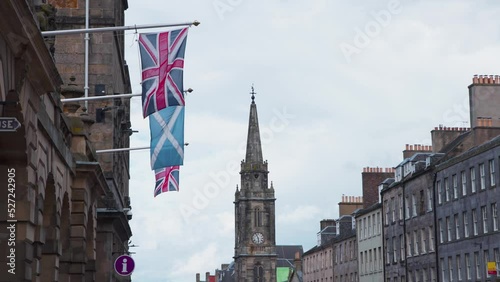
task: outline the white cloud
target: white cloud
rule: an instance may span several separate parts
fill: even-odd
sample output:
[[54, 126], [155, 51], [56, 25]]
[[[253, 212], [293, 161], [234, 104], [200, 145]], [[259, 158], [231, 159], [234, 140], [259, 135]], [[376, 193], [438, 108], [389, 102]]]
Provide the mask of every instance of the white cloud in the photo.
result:
[[[200, 251], [188, 256], [185, 261], [178, 261], [175, 263], [173, 268], [174, 270], [172, 274], [174, 276], [193, 276], [194, 278], [194, 273], [200, 272], [205, 273], [199, 269], [203, 270], [205, 266], [207, 261], [210, 261], [217, 257], [217, 249], [215, 243], [210, 243]], [[203, 234], [198, 234], [201, 236]]]
[[322, 211], [317, 206], [307, 205], [303, 205], [305, 206], [289, 207], [283, 212], [283, 214], [278, 214], [277, 219], [280, 223], [289, 224], [299, 224], [305, 221], [315, 219], [318, 214]]

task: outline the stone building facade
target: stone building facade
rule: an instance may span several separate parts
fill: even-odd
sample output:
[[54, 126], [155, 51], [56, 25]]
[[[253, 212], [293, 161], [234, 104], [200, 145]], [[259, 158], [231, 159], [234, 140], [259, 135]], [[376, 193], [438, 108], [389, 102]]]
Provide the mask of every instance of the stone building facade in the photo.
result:
[[500, 205], [500, 193], [497, 186], [500, 180], [498, 176], [500, 156], [500, 138], [498, 137], [493, 140], [471, 150], [465, 155], [459, 156], [439, 165], [436, 179], [437, 191], [436, 216], [438, 224], [438, 247], [440, 275], [442, 281], [463, 280], [486, 281], [489, 277], [486, 271], [488, 262], [495, 262], [500, 266], [500, 237], [498, 215], [498, 205]]
[[[113, 264], [116, 257], [128, 253], [128, 241], [132, 234], [128, 223], [127, 212], [131, 207], [129, 195], [129, 152], [97, 154], [97, 161], [102, 171], [102, 176], [106, 181], [104, 196], [99, 198], [96, 204], [96, 256], [103, 259], [96, 266], [96, 280], [107, 281], [111, 279], [124, 279], [114, 273]], [[88, 140], [95, 150], [129, 147], [129, 138], [131, 131], [129, 99], [98, 100], [100, 101], [79, 102], [78, 105], [65, 104], [66, 115], [81, 118]], [[124, 40], [123, 31], [96, 33], [89, 34], [89, 40], [88, 96], [111, 95], [121, 93], [131, 93], [128, 67], [124, 59]], [[84, 34], [56, 36], [54, 44], [54, 60], [64, 82], [60, 93], [66, 98], [80, 96], [84, 87]], [[90, 27], [94, 28], [124, 25], [124, 13], [128, 6], [127, 0], [107, 1], [89, 1]], [[57, 9], [55, 20], [58, 29], [80, 29], [85, 27], [85, 1], [69, 1], [47, 0]], [[77, 160], [86, 164], [87, 160]], [[79, 107], [78, 111], [69, 110]]]
[[379, 202], [370, 207], [357, 212], [355, 216], [356, 220], [357, 241], [358, 247], [358, 264], [359, 282], [366, 282], [383, 281], [383, 261], [382, 218], [382, 206]]
[[318, 232], [318, 244], [303, 254], [302, 258], [303, 262], [303, 282], [328, 281], [333, 281], [333, 239], [337, 236], [336, 221], [334, 220], [322, 220], [320, 223], [320, 232]]
[[383, 225], [383, 238], [384, 272], [385, 281], [406, 281], [406, 271], [404, 263], [406, 257], [405, 250], [405, 243], [404, 239], [405, 233], [403, 228], [404, 222], [404, 216], [399, 211], [403, 204], [398, 200], [403, 198], [403, 190], [402, 186], [395, 182], [384, 186], [381, 190]]
[[495, 262], [497, 267], [500, 266], [500, 238], [498, 214], [498, 209], [500, 194], [498, 186], [500, 181], [499, 173], [500, 169], [500, 126], [498, 122], [500, 101], [500, 80], [482, 76], [473, 78], [473, 83], [469, 88], [472, 130], [461, 133], [454, 142], [447, 148], [449, 152], [436, 167], [435, 211], [438, 228], [437, 235], [439, 276], [441, 281], [491, 281], [494, 276], [489, 276], [487, 272], [487, 262]]
[[408, 166], [411, 172], [404, 177], [400, 184], [403, 188], [403, 203], [400, 198], [398, 203], [403, 204], [403, 210], [404, 220], [403, 224], [404, 232], [405, 250], [400, 252], [401, 255], [406, 254], [406, 259], [404, 263], [407, 273], [408, 281], [433, 281], [436, 277], [435, 225], [434, 224], [433, 199], [433, 175], [431, 167], [425, 168], [425, 161], [432, 153], [418, 153], [409, 158], [404, 164], [402, 168], [404, 170], [404, 166]]
[[343, 233], [341, 232], [338, 237], [335, 238], [333, 243], [334, 263], [334, 271], [333, 269], [334, 277], [334, 281], [352, 281], [356, 282], [359, 281], [358, 270], [358, 266], [357, 255], [358, 253], [356, 237], [356, 232], [353, 228]]
[[[77, 88], [69, 76], [81, 77], [81, 68], [65, 74], [65, 66], [53, 63], [59, 48], [64, 49], [54, 38], [43, 38], [39, 30], [54, 29], [58, 11], [46, 1], [21, 1], [7, 0], [0, 3], [0, 116], [17, 118], [21, 125], [15, 132], [0, 132], [0, 165], [5, 173], [0, 174], [0, 182], [13, 184], [10, 190], [2, 190], [0, 194], [2, 210], [7, 211], [9, 206], [8, 198], [15, 199], [15, 211], [12, 215], [5, 213], [0, 216], [0, 247], [3, 253], [15, 253], [15, 261], [2, 255], [0, 259], [0, 281], [127, 281], [131, 279], [114, 274], [112, 264], [118, 255], [127, 251], [131, 233], [127, 217], [122, 208], [129, 206], [125, 200], [128, 195], [128, 176], [121, 174], [122, 179], [114, 184], [110, 175], [120, 174], [119, 169], [107, 166], [95, 153], [95, 148], [90, 137], [92, 120], [89, 116], [83, 118], [74, 111], [75, 107], [60, 104], [61, 93], [82, 93], [81, 86]], [[51, 1], [54, 5], [72, 3], [81, 9], [82, 1]], [[128, 136], [120, 136], [115, 139], [127, 146]], [[81, 41], [75, 41], [66, 48], [79, 48]], [[122, 60], [122, 55], [110, 50], [116, 61]], [[128, 163], [118, 159], [119, 166], [128, 168]], [[5, 232], [9, 226], [15, 226], [15, 232]], [[102, 229], [114, 236], [102, 236]], [[109, 118], [112, 124], [117, 122], [114, 116]], [[123, 81], [123, 85], [129, 85], [128, 78]], [[104, 216], [101, 212], [103, 208], [107, 210]], [[105, 51], [94, 50], [95, 54]], [[78, 66], [78, 60], [71, 63]], [[15, 271], [7, 272], [15, 266]]]

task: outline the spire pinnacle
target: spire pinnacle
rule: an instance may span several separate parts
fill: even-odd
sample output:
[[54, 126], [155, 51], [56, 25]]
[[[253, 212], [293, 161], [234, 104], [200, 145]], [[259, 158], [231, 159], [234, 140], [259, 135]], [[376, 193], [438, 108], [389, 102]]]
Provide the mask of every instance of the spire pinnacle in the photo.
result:
[[256, 94], [252, 84], [252, 92], [249, 94], [252, 94], [252, 101], [250, 109], [249, 123], [247, 141], [246, 157], [245, 160], [247, 162], [258, 163], [262, 163], [263, 161], [261, 143], [260, 135], [259, 130], [259, 126], [256, 105], [254, 101], [255, 97], [254, 95]]
[[252, 103], [254, 103], [255, 95], [256, 94], [257, 94], [254, 90], [254, 85], [252, 84], [251, 88], [251, 92], [250, 93], [252, 96], [251, 95]]

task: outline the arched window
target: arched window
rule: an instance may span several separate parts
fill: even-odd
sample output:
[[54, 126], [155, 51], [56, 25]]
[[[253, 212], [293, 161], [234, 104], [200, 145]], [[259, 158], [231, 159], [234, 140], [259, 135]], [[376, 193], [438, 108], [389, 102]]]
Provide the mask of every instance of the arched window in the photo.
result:
[[263, 267], [259, 264], [257, 264], [254, 268], [254, 282], [264, 282], [264, 271]]
[[259, 227], [263, 226], [262, 221], [262, 211], [260, 211], [260, 208], [255, 208], [254, 213], [254, 223], [255, 227]]

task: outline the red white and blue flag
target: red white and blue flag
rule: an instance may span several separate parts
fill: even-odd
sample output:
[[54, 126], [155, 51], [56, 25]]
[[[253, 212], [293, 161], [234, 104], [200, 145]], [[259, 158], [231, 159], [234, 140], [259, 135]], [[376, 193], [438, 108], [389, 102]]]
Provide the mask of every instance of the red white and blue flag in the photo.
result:
[[168, 167], [156, 170], [155, 169], [156, 184], [154, 192], [154, 198], [158, 195], [163, 192], [175, 191], [179, 191], [179, 166], [171, 166], [173, 167]]
[[183, 89], [183, 70], [188, 28], [186, 28], [159, 33], [140, 34], [139, 38], [139, 42], [142, 70], [142, 92], [143, 116], [146, 117], [155, 112], [170, 106], [181, 106], [185, 105]]

